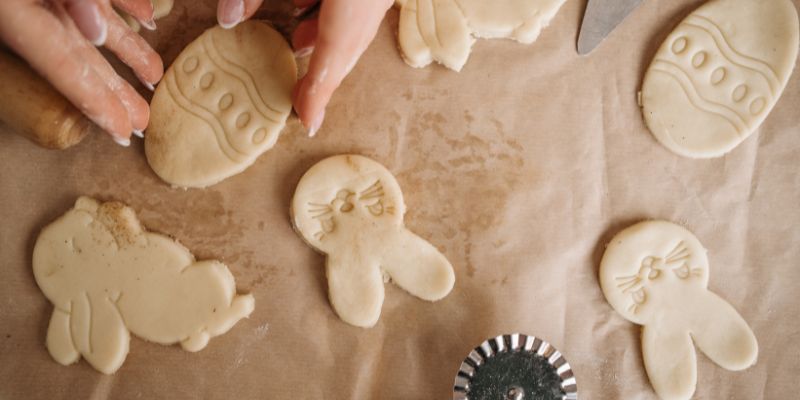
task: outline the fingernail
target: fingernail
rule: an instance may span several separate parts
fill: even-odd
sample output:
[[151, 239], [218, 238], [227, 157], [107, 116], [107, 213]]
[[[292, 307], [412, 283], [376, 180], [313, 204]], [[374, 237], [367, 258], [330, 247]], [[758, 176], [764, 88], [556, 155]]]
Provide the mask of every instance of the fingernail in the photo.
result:
[[130, 139], [128, 138], [124, 138], [126, 139], [121, 138], [113, 137], [113, 140], [119, 145], [123, 147], [129, 147], [130, 145]]
[[156, 25], [153, 19], [152, 19], [148, 21], [139, 21], [139, 22], [144, 28], [148, 30], [153, 31], [156, 29]]
[[295, 58], [301, 58], [305, 57], [309, 55], [314, 51], [314, 47], [312, 46], [310, 47], [306, 47], [295, 51], [294, 54]]
[[71, 3], [67, 10], [78, 28], [85, 37], [96, 46], [101, 46], [105, 43], [107, 36], [107, 24], [97, 4], [92, 1], [77, 1]]
[[309, 136], [310, 137], [314, 137], [320, 128], [323, 122], [325, 115], [325, 111], [323, 110], [312, 122], [308, 132]]
[[132, 134], [140, 138], [144, 138], [144, 135], [142, 130], [136, 130], [135, 128], [132, 132]]
[[143, 86], [152, 92], [153, 90], [154, 92], [155, 88], [153, 84], [147, 81], [138, 74], [139, 73], [134, 72], [134, 73], [139, 81], [143, 84]]
[[221, 26], [226, 29], [229, 29], [237, 25], [244, 18], [245, 7], [244, 0], [220, 0], [218, 11], [218, 21]]

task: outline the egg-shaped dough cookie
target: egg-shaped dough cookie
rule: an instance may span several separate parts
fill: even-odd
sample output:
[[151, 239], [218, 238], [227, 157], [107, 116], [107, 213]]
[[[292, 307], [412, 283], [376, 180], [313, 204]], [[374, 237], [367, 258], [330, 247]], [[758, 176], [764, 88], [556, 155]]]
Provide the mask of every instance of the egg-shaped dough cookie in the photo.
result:
[[291, 91], [297, 79], [297, 70], [293, 52], [280, 34], [265, 24], [255, 21], [248, 21], [228, 30], [217, 27], [209, 29], [185, 48], [168, 70], [158, 87], [151, 103], [151, 121], [145, 137], [145, 150], [149, 164], [163, 180], [180, 187], [206, 187], [241, 172], [253, 163], [256, 158], [274, 145], [292, 108]]
[[798, 50], [799, 29], [797, 12], [791, 0], [713, 0], [702, 6], [682, 21], [661, 46], [645, 76], [641, 96], [644, 118], [650, 130], [663, 145], [679, 155], [694, 158], [708, 158], [721, 156], [736, 147], [759, 127], [776, 103], [787, 83], [795, 64]]

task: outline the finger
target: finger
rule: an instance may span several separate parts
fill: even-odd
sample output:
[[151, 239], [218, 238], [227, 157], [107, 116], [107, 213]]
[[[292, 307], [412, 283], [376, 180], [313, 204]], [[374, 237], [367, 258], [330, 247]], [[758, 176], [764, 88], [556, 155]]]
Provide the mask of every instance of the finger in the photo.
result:
[[[300, 119], [304, 126], [309, 129], [309, 135], [313, 136], [320, 127], [324, 118], [324, 109], [335, 90], [353, 67], [376, 33], [384, 14], [392, 4], [392, 0], [362, 0], [360, 7], [352, 0], [327, 0], [322, 3], [320, 12], [318, 33], [314, 50], [310, 62], [308, 72], [298, 83], [294, 105]], [[355, 20], [362, 22], [357, 24], [351, 22]]]
[[225, 29], [229, 29], [235, 26], [239, 23], [249, 18], [255, 13], [264, 0], [219, 0], [217, 12], [217, 18], [220, 25]]
[[83, 36], [96, 46], [101, 46], [105, 43], [107, 36], [107, 22], [99, 5], [93, 0], [69, 0], [64, 2], [64, 7], [67, 13], [68, 13]]
[[[100, 53], [97, 49], [91, 46], [79, 37], [80, 33], [73, 30], [72, 35], [77, 42], [82, 44], [81, 56], [86, 59], [100, 78], [105, 81], [110, 90], [114, 92], [127, 110], [132, 129], [137, 136], [141, 136], [141, 132], [146, 128], [149, 120], [149, 106], [147, 102], [126, 80], [119, 76], [106, 59]], [[68, 25], [67, 29], [70, 30]]]
[[154, 8], [152, 2], [149, 0], [112, 0], [113, 5], [122, 11], [130, 15], [140, 22], [141, 25], [150, 30], [154, 30], [156, 27], [154, 21]]
[[108, 23], [108, 37], [105, 47], [112, 51], [117, 57], [127, 65], [131, 67], [133, 71], [143, 84], [152, 90], [154, 85], [163, 77], [163, 63], [160, 57], [141, 36], [131, 30], [129, 26], [114, 12], [109, 7], [106, 11], [106, 15]]
[[21, 17], [9, 19], [0, 24], [0, 35], [12, 49], [24, 58], [60, 92], [93, 121], [117, 140], [123, 143], [129, 138], [132, 129], [126, 108], [93, 69], [88, 60], [83, 57], [80, 47], [71, 36], [57, 17], [46, 9], [38, 6], [34, 6], [13, 10]]
[[305, 20], [300, 23], [295, 30], [292, 36], [292, 43], [296, 57], [300, 58], [311, 54], [317, 39], [318, 31], [318, 19], [314, 18], [314, 19]]

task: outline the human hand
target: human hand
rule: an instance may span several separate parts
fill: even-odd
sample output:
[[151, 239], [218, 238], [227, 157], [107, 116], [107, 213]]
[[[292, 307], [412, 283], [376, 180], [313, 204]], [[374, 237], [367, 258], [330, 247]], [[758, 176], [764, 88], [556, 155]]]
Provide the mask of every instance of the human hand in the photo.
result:
[[163, 63], [158, 54], [116, 14], [110, 3], [138, 19], [144, 27], [153, 28], [153, 7], [149, 0], [0, 0], [0, 38], [43, 76], [70, 101], [121, 145], [129, 146], [131, 133], [141, 136], [149, 120], [149, 105], [130, 84], [118, 75], [95, 46], [104, 46], [130, 67], [143, 84], [151, 89], [163, 76]]
[[[293, 35], [293, 46], [298, 57], [311, 53], [311, 57], [307, 74], [299, 80], [295, 88], [293, 99], [294, 107], [302, 123], [309, 131], [309, 136], [314, 136], [324, 120], [325, 108], [334, 92], [356, 63], [374, 37], [386, 12], [393, 4], [394, 0], [323, 0], [318, 18], [306, 20], [299, 24]], [[218, 7], [218, 20], [223, 27], [230, 28], [253, 15], [263, 0], [220, 0]], [[296, 7], [305, 8], [314, 5], [319, 0], [294, 0]]]

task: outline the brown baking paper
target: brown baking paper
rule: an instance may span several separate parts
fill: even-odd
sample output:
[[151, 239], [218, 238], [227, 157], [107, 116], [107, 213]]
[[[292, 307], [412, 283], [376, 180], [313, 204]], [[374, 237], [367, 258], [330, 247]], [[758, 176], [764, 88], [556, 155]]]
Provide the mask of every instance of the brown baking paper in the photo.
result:
[[[310, 140], [293, 116], [277, 144], [245, 172], [204, 190], [172, 189], [149, 170], [140, 139], [125, 149], [98, 132], [67, 151], [47, 151], [14, 134], [0, 133], [0, 399], [442, 399], [451, 398], [454, 377], [463, 358], [485, 338], [516, 331], [541, 337], [559, 349], [573, 366], [581, 399], [656, 399], [643, 369], [638, 328], [615, 313], [602, 296], [596, 273], [605, 243], [623, 227], [650, 217], [671, 220], [689, 227], [708, 249], [711, 266], [710, 288], [732, 304], [752, 327], [761, 346], [757, 365], [740, 373], [723, 370], [699, 354], [696, 399], [774, 399], [800, 392], [798, 357], [800, 353], [800, 264], [800, 174], [800, 77], [797, 73], [762, 128], [727, 156], [710, 160], [692, 160], [674, 155], [656, 142], [644, 125], [635, 99], [645, 70], [664, 37], [701, 1], [649, 1], [645, 2], [588, 58], [576, 55], [575, 43], [585, 1], [568, 1], [536, 43], [528, 46], [505, 40], [479, 41], [461, 74], [436, 66], [416, 70], [403, 64], [396, 45], [397, 11], [391, 10], [371, 46], [333, 98], [318, 136]], [[67, 367], [55, 363], [43, 344], [52, 307], [35, 284], [31, 267], [32, 247], [41, 228], [69, 209], [80, 194], [131, 204], [149, 229], [174, 236], [200, 258], [218, 258], [230, 266], [240, 290], [255, 295], [256, 311], [197, 354], [132, 338], [127, 361], [115, 375], [105, 377], [83, 361]], [[355, 328], [339, 320], [328, 303], [323, 256], [310, 249], [291, 229], [289, 203], [301, 175], [317, 161], [338, 153], [357, 153], [377, 159], [398, 176], [408, 207], [406, 226], [439, 247], [457, 271], [455, 289], [436, 304], [423, 301], [388, 283], [381, 321], [372, 329]], [[158, 22], [159, 30], [145, 35], [169, 64], [187, 43], [214, 23], [215, 1], [178, 1], [171, 16]], [[288, 4], [271, 4], [259, 15], [272, 18], [291, 10]]]

